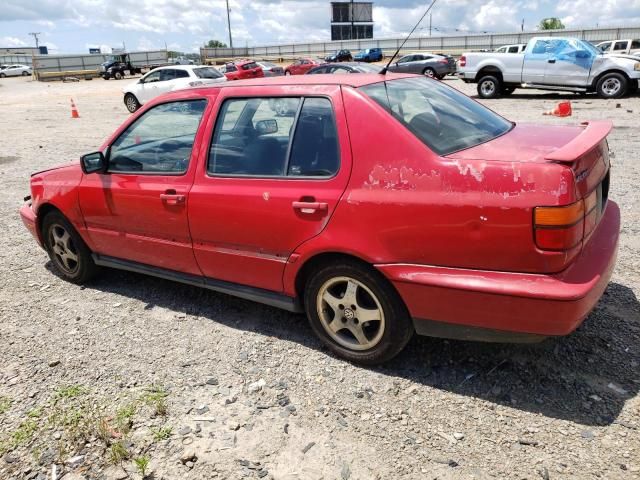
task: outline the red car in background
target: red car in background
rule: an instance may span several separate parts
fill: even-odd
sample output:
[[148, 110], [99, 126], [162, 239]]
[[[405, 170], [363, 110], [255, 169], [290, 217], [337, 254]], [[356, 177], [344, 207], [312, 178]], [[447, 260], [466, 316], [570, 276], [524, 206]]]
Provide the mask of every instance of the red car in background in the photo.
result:
[[302, 75], [307, 73], [310, 69], [315, 67], [323, 62], [316, 59], [310, 58], [299, 58], [290, 65], [285, 68], [285, 75]]
[[241, 60], [225, 64], [224, 74], [228, 80], [238, 80], [264, 77], [264, 73], [262, 67], [252, 60]]
[[366, 74], [352, 75], [305, 75], [182, 90], [156, 97], [129, 118], [100, 148], [77, 161], [31, 175], [31, 194], [19, 212], [26, 227], [48, 253], [56, 273], [70, 281], [83, 284], [102, 266], [129, 270], [202, 287], [306, 314], [315, 333], [333, 352], [349, 360], [369, 364], [386, 361], [401, 351], [414, 333], [452, 338], [520, 342], [567, 334], [577, 328], [603, 295], [615, 264], [620, 224], [619, 206], [609, 200], [610, 170], [608, 143], [609, 122], [540, 126], [512, 123], [442, 82], [418, 76]]

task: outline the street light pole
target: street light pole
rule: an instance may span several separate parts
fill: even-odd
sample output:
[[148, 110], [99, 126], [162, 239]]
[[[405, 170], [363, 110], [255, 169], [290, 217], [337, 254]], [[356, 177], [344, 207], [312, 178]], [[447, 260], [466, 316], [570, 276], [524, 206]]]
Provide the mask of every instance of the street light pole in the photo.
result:
[[228, 25], [229, 41], [230, 48], [233, 48], [232, 34], [231, 30], [230, 19], [230, 15], [229, 0], [226, 0], [227, 14]]
[[38, 50], [39, 46], [38, 35], [42, 34], [40, 33], [42, 32], [31, 32], [28, 34], [33, 36], [35, 40], [36, 47]]

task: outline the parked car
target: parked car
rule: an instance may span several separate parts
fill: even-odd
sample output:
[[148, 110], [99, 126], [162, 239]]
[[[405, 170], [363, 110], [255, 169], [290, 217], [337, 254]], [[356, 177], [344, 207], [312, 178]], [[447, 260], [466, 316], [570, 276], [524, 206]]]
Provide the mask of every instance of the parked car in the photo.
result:
[[32, 67], [30, 66], [17, 64], [13, 65], [9, 65], [5, 68], [0, 70], [0, 78], [14, 76], [28, 76], [32, 75]]
[[636, 39], [624, 39], [620, 40], [615, 40], [607, 41], [596, 44], [596, 48], [606, 54], [619, 54], [640, 55], [640, 40]]
[[526, 47], [526, 44], [515, 44], [513, 45], [507, 45], [500, 47], [496, 49], [495, 50], [496, 53], [522, 53]]
[[181, 65], [179, 66], [160, 67], [148, 73], [138, 80], [131, 83], [122, 90], [124, 97], [124, 103], [127, 109], [133, 113], [152, 99], [164, 93], [183, 88], [226, 82], [226, 77], [213, 67], [203, 65], [199, 66]]
[[170, 59], [169, 62], [170, 63], [174, 65], [193, 65], [194, 61], [183, 56], [178, 56], [180, 57], [175, 57]]
[[458, 74], [460, 79], [468, 83], [477, 83], [478, 95], [483, 98], [494, 98], [512, 93], [516, 88], [533, 88], [549, 90], [584, 92], [596, 92], [601, 98], [618, 98], [637, 89], [640, 76], [640, 62], [632, 57], [621, 55], [605, 55], [591, 44], [582, 40], [566, 37], [534, 37], [529, 42], [524, 52], [520, 54], [486, 53], [465, 53], [460, 57]]
[[265, 76], [262, 68], [253, 60], [239, 60], [225, 64], [224, 74], [228, 80], [237, 80], [255, 78], [263, 77]]
[[444, 78], [447, 74], [452, 74], [456, 72], [456, 64], [453, 57], [428, 53], [413, 53], [404, 56], [390, 66], [388, 70], [389, 72], [422, 74], [430, 77], [440, 79]]
[[[103, 267], [112, 267], [179, 281], [306, 314], [315, 333], [335, 353], [351, 361], [370, 364], [386, 361], [401, 351], [413, 334], [498, 341], [530, 341], [571, 333], [593, 309], [606, 288], [615, 263], [621, 212], [609, 198], [610, 166], [607, 140], [611, 122], [587, 122], [576, 126], [514, 124], [447, 85], [422, 76], [365, 74], [285, 77], [177, 91], [158, 97], [130, 118], [97, 150], [69, 164], [34, 173], [30, 180], [31, 193], [20, 210], [23, 223], [48, 254], [55, 272], [68, 281], [83, 284]], [[271, 106], [283, 98], [296, 104], [289, 116], [279, 116]]]
[[283, 68], [271, 62], [262, 61], [260, 62], [256, 62], [262, 69], [265, 77], [280, 76], [285, 74]]
[[103, 62], [99, 67], [99, 74], [105, 80], [113, 79], [118, 80], [125, 78], [128, 75], [142, 74], [159, 67], [168, 65], [167, 50], [160, 50], [158, 51], [136, 52], [116, 54], [110, 56], [107, 61]]
[[381, 61], [384, 57], [383, 52], [381, 48], [367, 48], [369, 49], [364, 49], [356, 53], [353, 60], [360, 62], [374, 62]]
[[350, 51], [345, 49], [341, 49], [325, 57], [325, 62], [336, 62], [353, 61], [352, 55]]
[[379, 73], [383, 67], [379, 66], [376, 66], [361, 62], [343, 62], [339, 63], [326, 63], [315, 67], [308, 71], [307, 74], [338, 74], [361, 73]]
[[285, 75], [301, 75], [307, 73], [311, 69], [318, 65], [324, 63], [314, 58], [298, 58], [290, 65], [285, 68]]

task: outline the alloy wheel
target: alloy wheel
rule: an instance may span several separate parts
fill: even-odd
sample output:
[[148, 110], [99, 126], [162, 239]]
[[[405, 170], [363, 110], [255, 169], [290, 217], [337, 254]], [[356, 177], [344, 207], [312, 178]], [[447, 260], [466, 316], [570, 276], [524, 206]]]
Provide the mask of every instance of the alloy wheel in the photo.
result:
[[61, 225], [56, 223], [52, 225], [49, 231], [50, 233], [50, 245], [54, 259], [59, 267], [67, 273], [69, 274], [73, 274], [79, 269], [79, 260], [78, 251], [69, 232]]
[[126, 108], [127, 106], [128, 111], [132, 113], [136, 111], [138, 107], [137, 102], [137, 101], [133, 95], [128, 95], [126, 98], [125, 102]]
[[606, 95], [612, 97], [618, 94], [618, 93], [622, 87], [621, 81], [617, 78], [613, 77], [605, 80], [602, 85], [601, 89]]
[[325, 282], [319, 290], [317, 295], [316, 302], [317, 311], [321, 324], [331, 339], [340, 345], [351, 350], [360, 351], [371, 349], [381, 341], [385, 330], [385, 316], [380, 302], [369, 288], [361, 282], [352, 277], [333, 277]]
[[496, 87], [494, 82], [489, 80], [486, 80], [482, 82], [480, 87], [482, 92], [484, 96], [491, 96], [495, 93]]

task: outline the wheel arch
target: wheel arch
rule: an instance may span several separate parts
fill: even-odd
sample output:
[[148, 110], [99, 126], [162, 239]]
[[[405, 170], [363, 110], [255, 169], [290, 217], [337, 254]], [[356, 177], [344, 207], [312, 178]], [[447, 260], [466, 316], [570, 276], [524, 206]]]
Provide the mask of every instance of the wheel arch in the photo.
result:
[[504, 81], [502, 72], [500, 68], [494, 65], [488, 65], [481, 68], [477, 73], [475, 77], [476, 82], [480, 80], [483, 76], [488, 75], [494, 75], [502, 82]]
[[36, 212], [36, 230], [42, 244], [44, 244], [44, 238], [42, 230], [43, 223], [44, 219], [49, 213], [56, 212], [60, 213], [63, 217], [67, 218], [62, 211], [57, 207], [51, 203], [46, 202], [40, 205], [39, 206]]
[[631, 82], [631, 80], [629, 76], [625, 71], [620, 69], [614, 68], [615, 69], [604, 70], [606, 71], [602, 72], [595, 77], [591, 85], [591, 88], [596, 89], [597, 85], [601, 78], [608, 74], [615, 73], [616, 73], [620, 74], [626, 78], [627, 82]]

